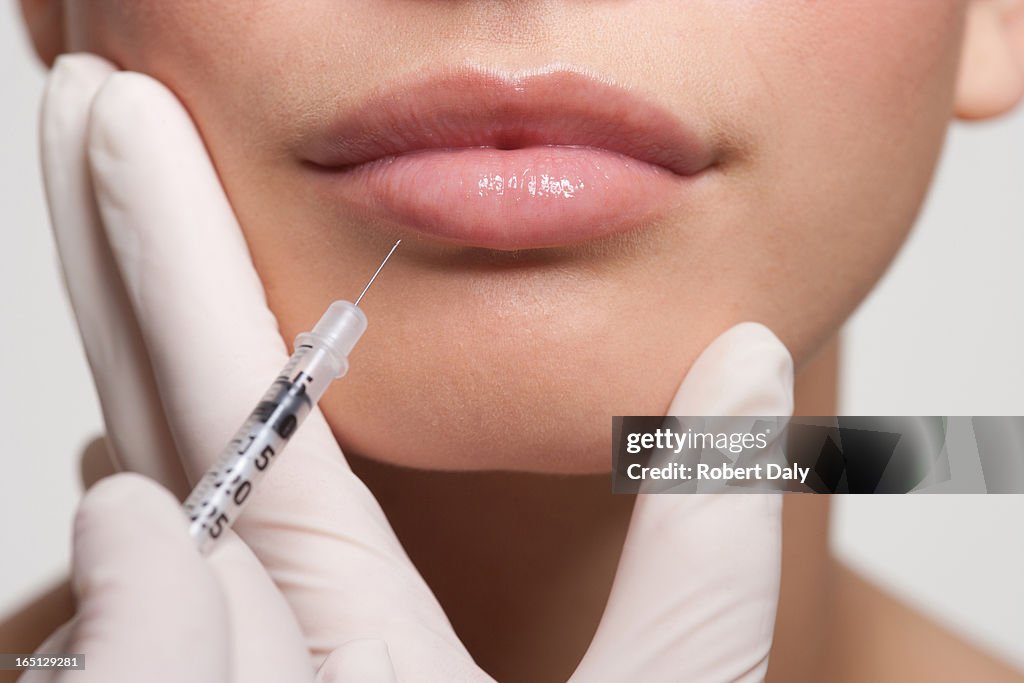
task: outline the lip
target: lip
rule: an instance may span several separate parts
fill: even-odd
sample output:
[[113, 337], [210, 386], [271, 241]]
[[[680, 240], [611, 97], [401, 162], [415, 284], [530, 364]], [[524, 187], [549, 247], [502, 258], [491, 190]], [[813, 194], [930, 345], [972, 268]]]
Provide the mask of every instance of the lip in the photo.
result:
[[427, 238], [465, 246], [507, 250], [565, 246], [648, 225], [677, 202], [699, 176], [716, 163], [715, 149], [665, 110], [624, 89], [577, 72], [562, 70], [512, 77], [470, 70], [443, 74], [382, 92], [319, 126], [299, 145], [299, 154], [330, 201], [339, 202], [368, 218], [383, 219]]

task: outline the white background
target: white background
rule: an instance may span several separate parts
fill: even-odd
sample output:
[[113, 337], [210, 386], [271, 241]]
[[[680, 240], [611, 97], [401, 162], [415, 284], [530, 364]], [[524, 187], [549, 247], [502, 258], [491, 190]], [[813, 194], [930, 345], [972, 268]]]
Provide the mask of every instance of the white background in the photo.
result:
[[[891, 272], [846, 327], [842, 411], [848, 414], [943, 415], [1024, 414], [1024, 135], [1024, 111], [994, 124], [954, 128], [935, 187], [919, 226]], [[4, 103], [0, 110], [0, 293], [0, 558], [0, 615], [66, 572], [70, 523], [79, 493], [77, 458], [83, 443], [102, 430], [95, 395], [60, 281], [43, 200], [36, 148], [36, 117], [44, 74], [30, 53], [13, 2], [0, 3], [0, 81]], [[1024, 496], [836, 498], [834, 548], [846, 561], [969, 638], [1024, 668]]]

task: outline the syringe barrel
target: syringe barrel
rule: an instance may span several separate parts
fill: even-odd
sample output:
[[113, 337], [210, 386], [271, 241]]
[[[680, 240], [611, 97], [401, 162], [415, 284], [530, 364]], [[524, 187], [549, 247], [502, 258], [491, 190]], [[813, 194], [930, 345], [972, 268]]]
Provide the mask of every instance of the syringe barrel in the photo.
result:
[[340, 301], [332, 304], [313, 331], [297, 336], [295, 352], [253, 411], [187, 499], [184, 506], [190, 520], [190, 533], [204, 552], [234, 523], [249, 499], [250, 494], [333, 380], [344, 375], [347, 370], [347, 356], [367, 328], [366, 316], [350, 302]]

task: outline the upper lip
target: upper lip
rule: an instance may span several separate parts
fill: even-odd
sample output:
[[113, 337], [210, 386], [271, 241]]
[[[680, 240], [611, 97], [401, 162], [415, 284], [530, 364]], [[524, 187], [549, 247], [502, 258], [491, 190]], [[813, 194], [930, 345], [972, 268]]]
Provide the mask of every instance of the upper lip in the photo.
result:
[[575, 146], [596, 148], [622, 154], [686, 177], [697, 174], [715, 163], [714, 149], [668, 111], [627, 90], [573, 70], [558, 70], [521, 76], [507, 76], [471, 69], [445, 73], [387, 89], [344, 111], [315, 130], [300, 146], [303, 159], [317, 167], [343, 171], [371, 161], [426, 150], [484, 147], [511, 149], [541, 146]]

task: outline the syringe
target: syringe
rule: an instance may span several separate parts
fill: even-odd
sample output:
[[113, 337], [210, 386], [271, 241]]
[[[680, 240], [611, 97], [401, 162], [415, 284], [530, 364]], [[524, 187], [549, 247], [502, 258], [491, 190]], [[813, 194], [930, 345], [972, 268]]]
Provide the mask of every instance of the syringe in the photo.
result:
[[297, 335], [294, 353], [256, 407], [185, 501], [184, 508], [190, 519], [189, 531], [202, 552], [206, 552], [236, 520], [257, 485], [291, 437], [333, 380], [346, 374], [348, 367], [347, 357], [367, 328], [367, 318], [357, 306], [402, 240], [397, 240], [354, 303], [343, 301], [333, 302], [312, 331]]

